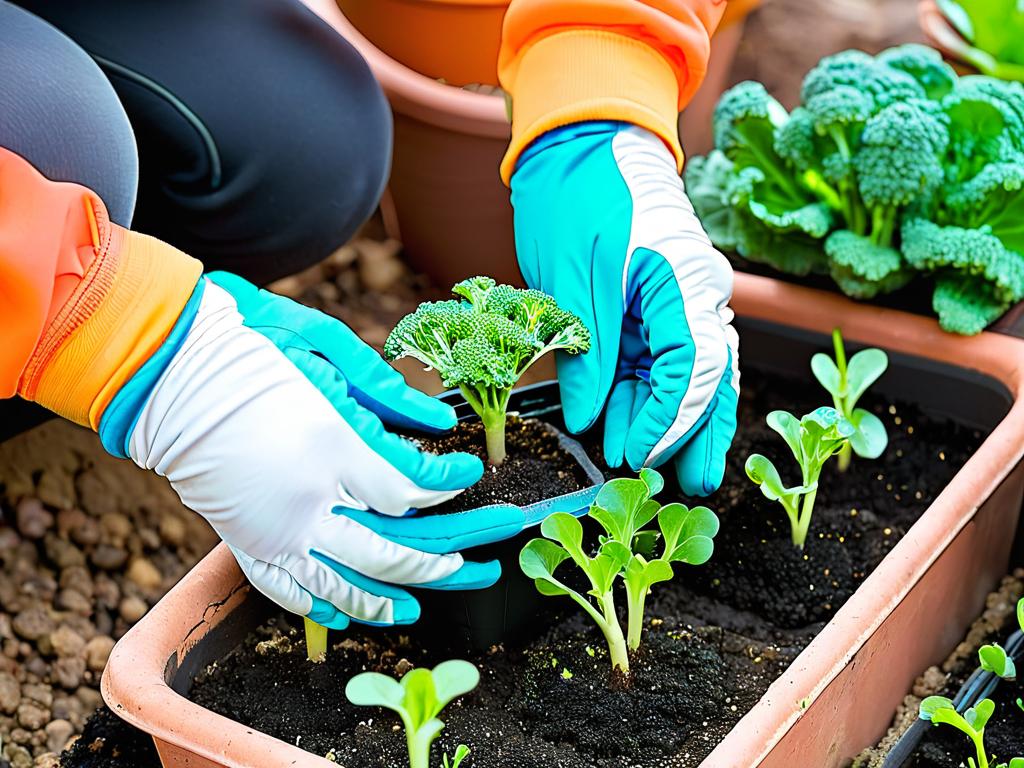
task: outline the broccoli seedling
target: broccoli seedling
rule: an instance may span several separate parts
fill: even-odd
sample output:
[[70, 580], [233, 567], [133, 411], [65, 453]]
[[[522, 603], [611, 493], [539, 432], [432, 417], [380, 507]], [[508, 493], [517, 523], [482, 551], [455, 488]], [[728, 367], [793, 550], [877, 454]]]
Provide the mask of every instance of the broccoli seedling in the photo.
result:
[[328, 632], [328, 628], [318, 624], [314, 621], [307, 617], [303, 617], [304, 633], [308, 660], [314, 663], [319, 663], [325, 660], [327, 650]]
[[[542, 537], [527, 542], [520, 555], [520, 567], [527, 576], [534, 579], [538, 591], [547, 596], [568, 596], [583, 608], [599, 627], [606, 640], [613, 669], [629, 676], [629, 653], [640, 647], [646, 598], [654, 584], [673, 578], [673, 563], [680, 562], [696, 565], [706, 563], [713, 551], [713, 538], [720, 528], [717, 516], [705, 507], [689, 508], [677, 502], [663, 506], [652, 498], [663, 488], [663, 479], [657, 471], [645, 467], [637, 479], [615, 478], [603, 486], [587, 514], [605, 529], [595, 555], [589, 556], [583, 545], [583, 529], [579, 520], [568, 513], [556, 513], [545, 519], [541, 526]], [[566, 560], [572, 560], [588, 579], [591, 588], [585, 597], [556, 577], [555, 572]], [[615, 604], [615, 583], [621, 577], [626, 591], [628, 636], [623, 635]], [[645, 525], [656, 519], [659, 529], [644, 529]], [[654, 556], [660, 542], [661, 554]]]
[[768, 426], [783, 437], [801, 468], [801, 485], [786, 488], [772, 460], [760, 454], [753, 454], [746, 459], [745, 470], [749, 478], [757, 484], [765, 497], [782, 505], [791, 524], [792, 543], [803, 550], [811, 520], [821, 471], [830, 457], [837, 454], [856, 432], [856, 428], [838, 409], [821, 407], [799, 419], [785, 411], [772, 411], [767, 418]]
[[984, 744], [984, 730], [995, 711], [995, 702], [986, 698], [962, 714], [958, 713], [952, 701], [943, 696], [929, 696], [921, 702], [919, 712], [920, 719], [929, 721], [936, 725], [945, 724], [957, 728], [971, 740], [976, 752], [976, 757], [969, 757], [967, 763], [970, 768], [1024, 768], [1024, 757], [1013, 758], [1007, 763], [992, 763]]
[[506, 456], [505, 438], [506, 412], [513, 388], [528, 368], [546, 353], [557, 350], [572, 354], [584, 353], [590, 348], [590, 332], [576, 315], [560, 308], [552, 297], [540, 291], [519, 289], [506, 285], [498, 285], [489, 277], [475, 277], [456, 284], [451, 290], [462, 299], [423, 303], [414, 312], [401, 319], [385, 341], [384, 354], [390, 361], [409, 356], [438, 372], [445, 386], [458, 388], [484, 424], [489, 462], [499, 466]]
[[812, 371], [819, 383], [832, 395], [835, 408], [857, 429], [840, 451], [837, 466], [840, 471], [847, 471], [853, 452], [862, 458], [877, 459], [888, 445], [888, 438], [884, 424], [872, 413], [855, 405], [864, 393], [887, 369], [888, 357], [884, 351], [876, 348], [862, 350], [851, 357], [848, 364], [840, 328], [833, 329], [834, 360], [823, 353], [817, 353], [812, 357], [811, 364]]
[[469, 756], [470, 750], [465, 744], [458, 745], [454, 754], [450, 760], [447, 754], [443, 754], [442, 768], [459, 768], [464, 759]]
[[1005, 680], [1012, 681], [1016, 679], [1016, 668], [1012, 657], [1008, 656], [1004, 649], [997, 644], [983, 645], [979, 650], [980, 665], [983, 670], [992, 673]]
[[[402, 721], [406, 734], [410, 768], [429, 768], [430, 747], [444, 727], [444, 722], [437, 717], [448, 703], [474, 689], [479, 683], [480, 673], [472, 663], [460, 660], [450, 660], [442, 663], [432, 669], [418, 668], [411, 670], [399, 680], [376, 672], [361, 673], [349, 680], [345, 690], [346, 697], [355, 706], [381, 706], [396, 712]], [[469, 752], [463, 745], [456, 752], [452, 768], [456, 767]]]

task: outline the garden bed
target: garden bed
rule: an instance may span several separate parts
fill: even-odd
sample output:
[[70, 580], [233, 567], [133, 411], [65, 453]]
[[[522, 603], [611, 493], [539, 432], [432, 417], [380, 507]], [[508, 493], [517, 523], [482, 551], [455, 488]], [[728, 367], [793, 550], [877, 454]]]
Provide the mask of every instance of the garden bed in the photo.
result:
[[[482, 685], [448, 713], [440, 745], [450, 753], [459, 742], [471, 746], [473, 768], [552, 766], [616, 768], [638, 765], [697, 765], [745, 714], [935, 498], [983, 440], [980, 430], [922, 412], [915, 404], [878, 394], [863, 402], [885, 422], [892, 442], [880, 461], [856, 460], [843, 476], [832, 466], [823, 481], [806, 552], [793, 547], [786, 517], [745, 476], [742, 463], [751, 452], [762, 452], [785, 466], [782, 440], [764, 424], [764, 415], [777, 407], [807, 412], [824, 402], [823, 390], [805, 374], [782, 376], [751, 367], [746, 370], [737, 433], [722, 491], [707, 501], [723, 520], [712, 561], [698, 568], [682, 566], [680, 578], [655, 588], [648, 613], [654, 617], [634, 673], [633, 691], [609, 687], [609, 662], [601, 633], [576, 614], [560, 620], [564, 601], [548, 599], [526, 647], [499, 647], [468, 657], [484, 672]], [[453, 650], [424, 651], [438, 643], [396, 633], [350, 631], [333, 637], [336, 644], [325, 665], [309, 665], [297, 626], [277, 618], [248, 638], [241, 648], [202, 673], [189, 695], [204, 707], [322, 756], [332, 752], [348, 768], [374, 768], [399, 764], [406, 747], [393, 717], [350, 705], [343, 694], [346, 680], [368, 668], [398, 676], [411, 666], [431, 666], [451, 656]], [[274, 691], [272, 696], [252, 696], [253, 691]]]

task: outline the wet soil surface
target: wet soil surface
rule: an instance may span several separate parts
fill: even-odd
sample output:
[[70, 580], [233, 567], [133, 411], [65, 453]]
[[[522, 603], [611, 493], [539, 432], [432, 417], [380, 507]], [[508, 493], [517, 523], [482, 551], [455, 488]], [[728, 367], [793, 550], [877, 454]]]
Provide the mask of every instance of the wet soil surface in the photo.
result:
[[[805, 551], [792, 547], [788, 522], [780, 505], [766, 500], [743, 473], [743, 462], [752, 451], [762, 452], [775, 462], [785, 480], [795, 481], [798, 468], [781, 438], [764, 425], [769, 410], [785, 407], [802, 414], [826, 402], [815, 383], [751, 372], [745, 379], [739, 421], [742, 426], [731, 452], [723, 490], [703, 501], [719, 514], [723, 523], [711, 562], [701, 567], [679, 566], [675, 580], [657, 586], [648, 603], [648, 626], [630, 690], [610, 685], [607, 655], [601, 634], [579, 615], [557, 622], [553, 611], [525, 647], [497, 647], [484, 654], [463, 654], [482, 669], [482, 686], [441, 715], [448, 725], [438, 744], [450, 753], [460, 741], [472, 747], [471, 768], [562, 767], [620, 768], [698, 765], [829, 619], [940, 492], [983, 438], [976, 431], [925, 416], [913, 406], [867, 395], [862, 404], [884, 419], [891, 442], [881, 461], [857, 460], [843, 476], [832, 465], [824, 474]], [[369, 669], [398, 674], [413, 665], [433, 665], [455, 653], [423, 650], [423, 644], [395, 633], [353, 632], [332, 638], [336, 645], [323, 666], [306, 663], [300, 635], [279, 619], [207, 672], [190, 695], [206, 707], [321, 755], [331, 752], [347, 768], [377, 768], [403, 764], [404, 742], [395, 717], [379, 710], [354, 708], [344, 699], [344, 684], [353, 674]], [[663, 502], [680, 495], [671, 482], [661, 496]], [[589, 435], [584, 442], [592, 448], [599, 439]]]
[[159, 768], [160, 762], [151, 738], [146, 734], [132, 727], [115, 715], [106, 707], [101, 707], [88, 720], [79, 739], [61, 755], [60, 764], [62, 768]]
[[490, 464], [487, 459], [483, 426], [480, 422], [461, 422], [452, 433], [439, 437], [419, 438], [415, 441], [426, 451], [442, 454], [458, 451], [472, 453], [484, 461], [485, 471], [481, 481], [448, 502], [422, 511], [426, 514], [438, 514], [462, 511], [499, 503], [508, 503], [523, 506], [579, 490], [592, 484], [576, 459], [560, 446], [557, 434], [547, 425], [537, 419], [520, 419], [510, 414], [506, 428], [506, 459], [498, 466]]

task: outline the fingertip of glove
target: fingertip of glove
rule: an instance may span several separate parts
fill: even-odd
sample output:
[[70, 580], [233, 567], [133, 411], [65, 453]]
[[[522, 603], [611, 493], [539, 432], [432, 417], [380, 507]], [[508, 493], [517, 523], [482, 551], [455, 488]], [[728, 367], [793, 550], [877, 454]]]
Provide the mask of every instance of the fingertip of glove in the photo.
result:
[[306, 615], [310, 620], [322, 626], [336, 630], [342, 630], [347, 629], [351, 622], [349, 617], [344, 613], [328, 602], [320, 598], [312, 596], [313, 607]]
[[454, 573], [441, 579], [420, 585], [426, 588], [445, 591], [483, 589], [491, 586], [497, 582], [501, 575], [501, 565], [498, 560], [484, 562], [466, 561], [460, 569]]
[[465, 489], [477, 483], [483, 476], [485, 469], [482, 460], [478, 457], [472, 454], [464, 452], [458, 452], [447, 454], [442, 457], [449, 466], [448, 477], [444, 487], [436, 490], [460, 490]]

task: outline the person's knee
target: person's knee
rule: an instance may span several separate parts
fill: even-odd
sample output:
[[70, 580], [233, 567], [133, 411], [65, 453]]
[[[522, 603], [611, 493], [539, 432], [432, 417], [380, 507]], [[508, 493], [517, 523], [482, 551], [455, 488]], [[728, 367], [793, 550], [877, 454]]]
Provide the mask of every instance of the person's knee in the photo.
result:
[[135, 140], [129, 120], [111, 84], [85, 51], [49, 23], [22, 9], [0, 0], [0, 71], [3, 84], [0, 90], [0, 145], [26, 159], [49, 179], [79, 183], [95, 191], [105, 202], [112, 220], [126, 227], [131, 223], [138, 183], [138, 162]]

